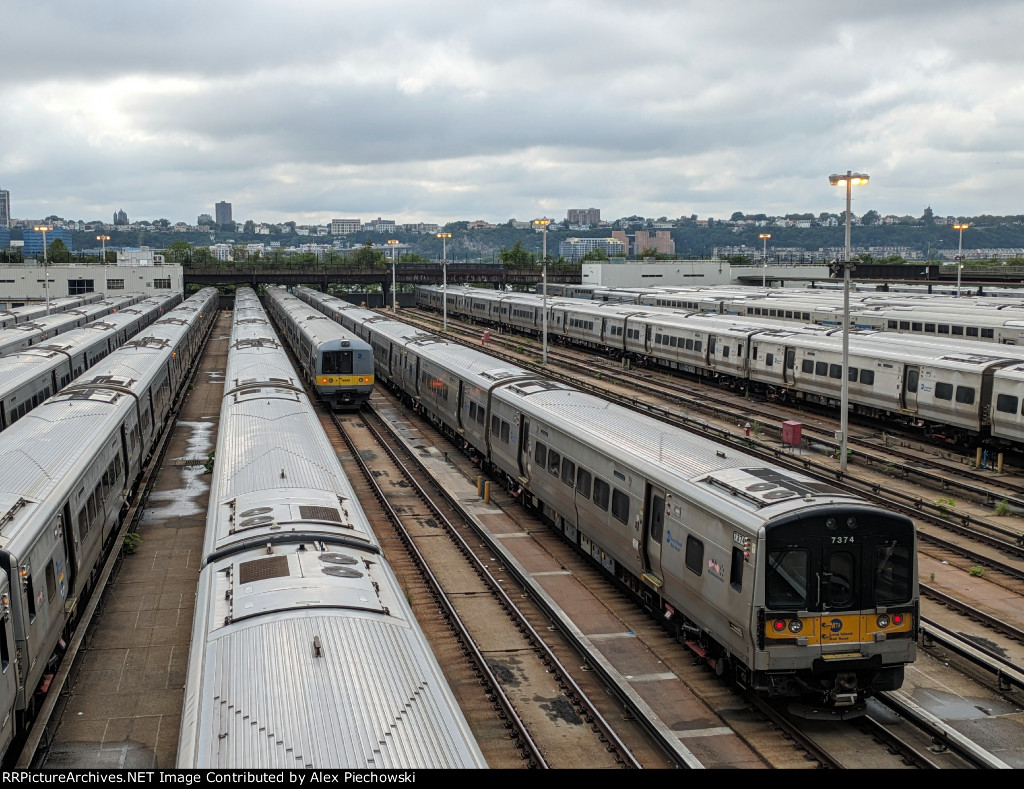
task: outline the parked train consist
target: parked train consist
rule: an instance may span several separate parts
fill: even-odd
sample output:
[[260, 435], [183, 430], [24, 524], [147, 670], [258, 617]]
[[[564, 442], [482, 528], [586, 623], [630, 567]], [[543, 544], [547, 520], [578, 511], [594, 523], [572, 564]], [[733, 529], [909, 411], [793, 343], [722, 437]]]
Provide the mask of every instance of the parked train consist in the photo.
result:
[[48, 306], [44, 303], [34, 303], [8, 309], [0, 310], [0, 330], [17, 324], [27, 322], [38, 318], [63, 312], [80, 306], [97, 302], [103, 298], [103, 293], [90, 293], [79, 296], [60, 297], [51, 299]]
[[719, 674], [728, 673], [742, 684], [769, 697], [790, 699], [796, 712], [808, 716], [844, 717], [859, 714], [868, 695], [901, 686], [905, 665], [915, 659], [919, 616], [914, 523], [806, 476], [760, 461], [531, 372], [509, 367], [472, 348], [453, 345], [437, 337], [369, 311], [335, 304], [310, 290], [301, 294], [354, 325], [374, 345], [378, 376], [507, 482], [512, 494], [541, 511], [575, 546], [598, 562]]
[[145, 294], [138, 293], [109, 298], [53, 315], [17, 324], [8, 328], [0, 330], [0, 357], [17, 352], [76, 328], [80, 328], [90, 322], [132, 305], [145, 298]]
[[282, 288], [270, 288], [266, 290], [267, 311], [280, 328], [284, 339], [297, 359], [302, 375], [314, 388], [320, 398], [337, 410], [357, 410], [369, 399], [374, 383], [374, 366], [372, 350], [367, 343], [286, 291]]
[[155, 296], [61, 335], [59, 339], [37, 344], [19, 352], [0, 358], [0, 430], [4, 429], [81, 375], [88, 368], [118, 348], [131, 337], [155, 321], [182, 301], [182, 296], [177, 293], [165, 296]]
[[348, 768], [363, 769], [478, 768], [487, 766], [457, 704], [306, 395], [256, 296], [250, 289], [239, 289], [236, 299], [189, 662], [178, 754], [178, 768]]
[[[807, 402], [838, 409], [842, 384], [842, 331], [828, 327], [784, 325], [761, 319], [674, 311], [637, 305], [587, 302], [579, 299], [548, 299], [548, 338], [584, 346], [695, 375], [738, 390], [760, 392], [773, 399]], [[1024, 349], [860, 330], [851, 333], [848, 369], [850, 409], [854, 413], [962, 447], [980, 444], [1024, 446]], [[509, 294], [472, 288], [448, 289], [448, 312], [536, 335], [541, 332], [543, 301], [532, 294]], [[416, 290], [419, 305], [440, 310], [441, 289], [424, 286]]]
[[5, 755], [16, 733], [24, 732], [33, 716], [42, 677], [52, 672], [67, 639], [84, 607], [78, 603], [93, 590], [97, 573], [117, 534], [125, 503], [137, 483], [163, 429], [173, 400], [199, 352], [216, 310], [218, 293], [211, 287], [187, 300], [0, 434], [0, 587], [6, 586], [1, 632], [4, 660], [0, 683], [3, 723], [0, 733], [0, 756]]

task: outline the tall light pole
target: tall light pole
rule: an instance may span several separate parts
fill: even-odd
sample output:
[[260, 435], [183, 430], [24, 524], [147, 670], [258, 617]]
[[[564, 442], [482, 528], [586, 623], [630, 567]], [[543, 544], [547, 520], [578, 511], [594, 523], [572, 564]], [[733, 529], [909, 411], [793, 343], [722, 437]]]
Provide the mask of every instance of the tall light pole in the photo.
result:
[[442, 263], [443, 267], [443, 327], [445, 332], [447, 332], [447, 279], [446, 274], [447, 268], [446, 245], [447, 239], [452, 237], [452, 233], [437, 233], [436, 237], [441, 238], [443, 245]]
[[43, 240], [44, 274], [44, 286], [46, 305], [46, 315], [50, 315], [50, 304], [49, 283], [46, 236], [47, 231], [53, 230], [52, 226], [46, 225], [37, 225], [32, 228], [37, 232], [41, 232]]
[[759, 234], [759, 238], [763, 241], [763, 270], [762, 287], [765, 289], [766, 285], [767, 255], [766, 248], [767, 240], [771, 238], [771, 234]]
[[963, 267], [962, 243], [963, 231], [970, 226], [962, 223], [953, 225], [953, 229], [960, 231], [959, 232], [959, 245], [957, 259], [957, 282], [956, 297], [959, 298], [961, 290], [961, 274]]
[[393, 274], [392, 289], [392, 293], [393, 297], [392, 302], [392, 311], [397, 313], [397, 292], [396, 265], [397, 251], [396, 247], [401, 241], [392, 239], [386, 241], [386, 244], [390, 246], [392, 250], [392, 270]]
[[547, 219], [535, 219], [532, 224], [536, 227], [540, 227], [542, 231], [542, 284], [543, 304], [542, 327], [543, 342], [542, 345], [542, 364], [547, 366], [547, 297], [546, 276], [547, 266], [546, 243], [546, 237], [547, 227], [551, 220]]
[[106, 263], [105, 254], [105, 242], [112, 239], [109, 235], [100, 235], [96, 236], [96, 240], [100, 240], [102, 246], [101, 259], [104, 264]]
[[844, 281], [843, 329], [842, 338], [841, 421], [840, 470], [845, 473], [847, 467], [848, 419], [849, 379], [849, 333], [850, 327], [849, 300], [851, 261], [851, 201], [853, 185], [866, 185], [869, 180], [869, 175], [849, 171], [844, 175], [829, 175], [830, 185], [846, 187], [845, 250], [842, 266]]

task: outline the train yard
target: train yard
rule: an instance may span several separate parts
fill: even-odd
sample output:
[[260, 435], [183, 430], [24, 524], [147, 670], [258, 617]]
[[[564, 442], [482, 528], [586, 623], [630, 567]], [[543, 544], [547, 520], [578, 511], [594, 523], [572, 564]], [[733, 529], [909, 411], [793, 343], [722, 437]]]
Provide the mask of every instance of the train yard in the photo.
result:
[[[1010, 458], [1000, 471], [972, 468], [972, 458], [864, 427], [850, 441], [855, 455], [845, 476], [834, 457], [834, 427], [825, 415], [756, 405], [740, 396], [679, 381], [666, 374], [599, 362], [577, 350], [552, 346], [545, 375], [580, 382], [652, 415], [705, 431], [718, 441], [828, 479], [894, 510], [909, 512], [918, 525], [922, 634], [916, 662], [908, 666], [904, 687], [869, 701], [868, 715], [849, 721], [811, 721], [791, 716], [722, 680], [559, 536], [455, 444], [379, 385], [362, 412], [338, 414], [320, 404], [316, 412], [491, 768], [743, 767], [748, 768], [940, 768], [1024, 766], [1020, 734], [1024, 623], [1019, 599], [1024, 591], [1024, 480]], [[49, 768], [73, 765], [173, 767], [185, 677], [184, 663], [207, 506], [202, 467], [214, 445], [227, 343], [223, 313], [216, 327], [137, 530], [143, 541], [136, 552], [124, 555], [83, 644], [51, 721], [36, 730], [32, 751], [20, 763]], [[535, 341], [493, 334], [488, 350], [503, 348], [508, 364], [535, 366], [539, 347]], [[801, 420], [805, 439], [800, 448], [783, 447], [777, 439], [783, 421]], [[481, 328], [449, 319], [449, 332], [479, 346]], [[402, 315], [440, 333], [436, 314]], [[151, 575], [165, 576], [173, 589], [155, 591]], [[154, 605], [148, 613], [132, 607], [143, 599]]]

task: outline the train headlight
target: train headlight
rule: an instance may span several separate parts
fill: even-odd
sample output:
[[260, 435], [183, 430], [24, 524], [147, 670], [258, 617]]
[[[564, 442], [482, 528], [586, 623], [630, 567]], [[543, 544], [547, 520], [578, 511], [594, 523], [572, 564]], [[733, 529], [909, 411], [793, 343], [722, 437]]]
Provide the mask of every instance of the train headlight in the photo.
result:
[[890, 618], [887, 614], [882, 614], [877, 617], [877, 626], [882, 629], [887, 628], [890, 623]]
[[786, 624], [785, 620], [780, 619], [776, 619], [772, 624], [773, 630], [776, 632], [783, 632], [786, 628]]
[[831, 517], [826, 520], [825, 525], [829, 530], [833, 530], [837, 528], [838, 523], [836, 519]]
[[894, 626], [901, 626], [904, 622], [904, 614], [898, 613], [893, 615], [891, 621]]
[[803, 625], [801, 619], [794, 619], [789, 622], [788, 628], [791, 633], [796, 634], [801, 632]]

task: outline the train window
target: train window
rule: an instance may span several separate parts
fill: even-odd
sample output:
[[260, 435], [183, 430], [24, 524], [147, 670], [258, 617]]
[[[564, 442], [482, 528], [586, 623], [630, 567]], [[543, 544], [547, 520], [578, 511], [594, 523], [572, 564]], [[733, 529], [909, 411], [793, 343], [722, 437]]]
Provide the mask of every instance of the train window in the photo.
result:
[[611, 511], [614, 518], [623, 524], [627, 524], [629, 519], [629, 499], [627, 494], [622, 492], [617, 489], [613, 489], [612, 494]]
[[981, 338], [986, 339], [994, 339], [994, 329], [988, 328], [989, 329], [983, 328], [981, 330]]
[[478, 406], [477, 415], [477, 422], [481, 425], [486, 425], [486, 415], [484, 406], [480, 405], [482, 406]]
[[498, 416], [492, 414], [491, 421], [491, 434], [497, 436], [498, 436], [500, 432], [500, 423], [501, 421]]
[[558, 475], [560, 471], [561, 457], [559, 453], [552, 450], [548, 454], [548, 470], [551, 474]]
[[79, 539], [83, 541], [90, 529], [90, 524], [88, 517], [87, 507], [83, 506], [76, 516], [76, 520], [78, 524]]
[[952, 326], [952, 335], [957, 336], [964, 336], [964, 327], [960, 326]]
[[847, 369], [849, 382], [854, 383], [858, 382], [858, 368], [851, 367]]
[[576, 489], [580, 496], [589, 500], [591, 493], [591, 486], [592, 478], [590, 472], [584, 468], [580, 467], [577, 471], [576, 485]]
[[789, 319], [793, 318], [793, 313], [791, 310], [787, 310], [786, 312], [785, 310], [785, 317]]
[[935, 323], [924, 323], [924, 331], [927, 333], [935, 333]]
[[477, 411], [477, 406], [475, 402], [470, 401], [469, 406], [469, 417], [472, 421], [476, 421]]
[[874, 382], [874, 371], [867, 369], [860, 369], [860, 384], [871, 386]]
[[766, 366], [773, 366], [774, 357], [772, 353], [768, 353], [765, 358], [765, 362]]
[[809, 553], [806, 549], [784, 548], [777, 550], [770, 550], [767, 559], [766, 590], [766, 604], [772, 608], [801, 609], [807, 606], [807, 583], [809, 575]]
[[708, 343], [708, 350], [709, 354], [713, 356], [716, 352], [716, 343], [717, 337], [710, 337]]
[[685, 563], [687, 568], [699, 576], [702, 574], [704, 549], [703, 542], [691, 535], [687, 535], [685, 551]]
[[913, 564], [911, 554], [908, 546], [894, 541], [889, 544], [877, 545], [874, 550], [874, 589], [875, 605], [884, 605], [905, 602], [911, 598], [911, 581]]
[[835, 364], [831, 364], [829, 367], [829, 377], [835, 379], [841, 379], [842, 369], [841, 365]]
[[811, 320], [810, 319], [810, 314], [811, 313], [805, 312], [803, 313], [802, 314], [802, 320], [807, 321]]
[[890, 329], [897, 329], [898, 327], [897, 321], [893, 320], [888, 320], [887, 323], [887, 328]]
[[674, 335], [669, 338], [670, 340], [670, 346], [673, 348], [677, 347], [677, 339]]
[[26, 576], [24, 581], [28, 604], [29, 616], [29, 622], [32, 623], [36, 617], [35, 596], [32, 578], [32, 576], [29, 572]]
[[852, 604], [854, 596], [854, 583], [856, 563], [852, 554], [848, 552], [833, 552], [829, 558], [829, 570], [825, 575], [826, 582], [824, 590], [825, 596], [824, 605], [835, 608], [847, 608]]
[[910, 322], [908, 321], [899, 321], [899, 328], [901, 331], [904, 330], [909, 330], [910, 328]]
[[575, 483], [576, 467], [573, 461], [567, 458], [563, 458], [561, 469], [561, 481], [572, 488]]
[[813, 360], [807, 359], [803, 359], [801, 369], [803, 373], [813, 374], [814, 370], [814, 364]]
[[738, 547], [732, 547], [730, 578], [730, 586], [736, 591], [742, 591], [742, 580], [744, 557], [744, 551]]
[[923, 326], [921, 322], [912, 322], [912, 330], [916, 332], [920, 332], [923, 330]]
[[951, 401], [953, 396], [953, 385], [949, 383], [936, 383], [935, 388], [935, 398], [941, 400]]
[[8, 645], [7, 622], [6, 618], [0, 618], [0, 671], [6, 672], [10, 662], [10, 654]]
[[685, 350], [693, 350], [694, 348], [694, 341], [691, 339], [686, 339], [685, 344]]
[[827, 362], [820, 361], [815, 363], [815, 367], [814, 374], [816, 375], [823, 376], [827, 375], [829, 366]]
[[1016, 396], [1004, 394], [998, 394], [996, 402], [996, 410], [999, 412], [1016, 414], [1018, 407], [1019, 398]]
[[56, 592], [56, 580], [55, 569], [52, 561], [47, 563], [45, 575], [46, 579], [47, 597], [48, 602], [52, 600]]
[[501, 420], [500, 435], [500, 439], [503, 443], [508, 444], [510, 440], [510, 423]]
[[722, 353], [723, 358], [729, 358], [730, 352], [730, 347], [727, 345], [723, 344]]
[[919, 371], [916, 369], [907, 369], [906, 390], [911, 393], [916, 393], [918, 389], [919, 377]]
[[326, 375], [349, 375], [353, 373], [353, 351], [324, 351], [322, 355], [322, 373]]
[[534, 456], [535, 460], [539, 467], [546, 468], [547, 456], [547, 446], [539, 442], [536, 443]]
[[593, 498], [594, 504], [604, 511], [608, 510], [611, 489], [608, 483], [600, 478], [595, 477], [593, 487]]
[[967, 326], [966, 329], [966, 336], [971, 337], [979, 337], [979, 329], [976, 327]]
[[937, 327], [937, 334], [950, 334], [950, 325], [940, 324]]
[[794, 369], [795, 363], [795, 350], [791, 349], [787, 349], [785, 353], [785, 367], [790, 370]]
[[694, 340], [694, 346], [693, 348], [694, 352], [699, 353], [702, 351], [702, 341], [698, 340]]
[[973, 387], [963, 386], [957, 386], [956, 391], [956, 402], [963, 404], [970, 405], [975, 402], [975, 390]]

